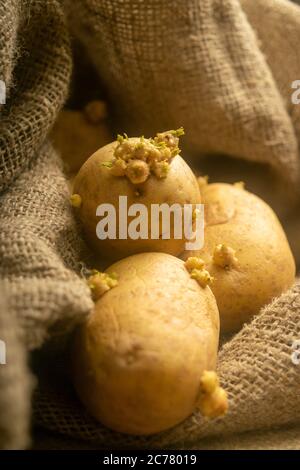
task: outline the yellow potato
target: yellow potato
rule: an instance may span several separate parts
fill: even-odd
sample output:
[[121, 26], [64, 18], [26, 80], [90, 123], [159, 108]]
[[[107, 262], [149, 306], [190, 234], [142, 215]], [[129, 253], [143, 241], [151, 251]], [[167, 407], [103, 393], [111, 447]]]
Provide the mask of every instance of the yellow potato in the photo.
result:
[[232, 185], [219, 183], [213, 184], [203, 184], [201, 188], [202, 200], [205, 206], [205, 229], [204, 246], [202, 250], [194, 252], [187, 252], [182, 256], [183, 260], [190, 256], [198, 256], [202, 258], [206, 268], [214, 279], [211, 288], [216, 298], [220, 314], [221, 331], [228, 333], [240, 329], [243, 324], [259, 313], [260, 309], [291, 286], [295, 277], [295, 263], [286, 237], [278, 219], [270, 207], [258, 197], [243, 189], [241, 184]]
[[[190, 168], [178, 154], [169, 160], [155, 162], [150, 173], [148, 162], [142, 160], [130, 159], [126, 161], [115, 156], [119, 143], [113, 142], [94, 153], [84, 164], [75, 179], [73, 191], [73, 199], [78, 196], [80, 202], [75, 208], [82, 223], [85, 236], [88, 242], [97, 253], [111, 262], [136, 253], [156, 251], [178, 255], [184, 250], [185, 240], [184, 235], [179, 239], [175, 239], [173, 229], [175, 225], [171, 216], [170, 239], [162, 239], [163, 230], [160, 223], [158, 239], [151, 239], [151, 204], [164, 204], [171, 206], [176, 203], [183, 207], [184, 204], [197, 204], [201, 202], [199, 189], [196, 178]], [[127, 208], [136, 203], [144, 205], [147, 209], [148, 231], [145, 238], [132, 239], [128, 237], [124, 239], [119, 238], [119, 196], [127, 196]], [[100, 240], [96, 234], [96, 227], [102, 217], [96, 215], [96, 209], [101, 204], [111, 204], [116, 210], [116, 239], [108, 239]], [[126, 140], [124, 145], [132, 146], [141, 144], [139, 138], [131, 138]], [[135, 216], [128, 216], [128, 223], [126, 213], [126, 220], [122, 215], [122, 221], [128, 224], [135, 219]], [[123, 165], [127, 165], [126, 171]], [[115, 165], [111, 168], [114, 161]]]
[[[168, 254], [156, 253], [146, 253], [132, 256], [116, 263], [106, 271], [119, 280], [116, 286], [105, 292], [95, 305], [95, 310], [81, 327], [75, 336], [72, 350], [74, 383], [80, 398], [91, 414], [109, 428], [120, 432], [138, 435], [146, 435], [162, 431], [175, 425], [190, 415], [198, 404], [203, 413], [212, 417], [224, 413], [227, 407], [226, 394], [217, 384], [215, 373], [209, 371], [215, 370], [219, 335], [219, 316], [215, 299], [209, 287], [202, 287], [192, 278], [182, 261]], [[99, 278], [103, 285], [104, 278], [112, 280], [107, 274], [101, 274]]]

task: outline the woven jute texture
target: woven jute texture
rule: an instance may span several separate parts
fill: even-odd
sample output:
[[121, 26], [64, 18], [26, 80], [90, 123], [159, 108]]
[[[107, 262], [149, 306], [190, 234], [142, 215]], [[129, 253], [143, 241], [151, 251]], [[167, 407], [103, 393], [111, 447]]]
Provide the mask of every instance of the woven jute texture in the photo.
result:
[[[291, 450], [300, 449], [300, 426], [291, 425], [284, 428], [249, 432], [229, 435], [219, 436], [215, 438], [201, 439], [192, 445], [188, 444], [175, 448], [182, 450], [266, 450]], [[42, 429], [37, 429], [34, 438], [35, 445], [34, 449], [39, 450], [58, 450], [63, 449], [72, 450], [76, 449], [83, 450], [97, 450], [97, 446], [85, 441], [70, 439]]]
[[33, 383], [33, 379], [28, 369], [27, 364], [26, 350], [19, 337], [19, 328], [15, 313], [9, 305], [9, 293], [0, 288], [0, 331], [1, 341], [0, 348], [1, 352], [0, 363], [0, 449], [7, 449], [22, 448], [29, 445], [30, 402]]
[[[9, 304], [0, 308], [0, 338], [7, 342], [7, 365], [0, 365], [0, 432], [0, 447], [22, 447], [28, 444], [28, 435], [23, 435], [29, 427], [30, 394], [26, 384], [29, 379], [26, 373], [24, 352], [41, 346], [49, 337], [62, 338], [91, 309], [91, 301], [86, 287], [77, 273], [84, 249], [76, 228], [68, 202], [68, 191], [66, 182], [61, 170], [61, 163], [51, 147], [45, 142], [45, 138], [66, 96], [71, 68], [71, 63], [68, 39], [62, 13], [54, 1], [22, 1], [8, 0], [0, 2], [0, 74], [7, 83], [7, 103], [1, 107], [0, 138], [0, 177], [1, 199], [0, 228], [0, 282], [9, 297]], [[14, 337], [13, 314], [18, 325], [18, 337]]]
[[291, 86], [294, 81], [299, 79], [300, 48], [299, 44], [300, 38], [300, 23], [299, 6], [295, 5], [289, 1], [285, 0], [255, 0], [255, 2], [248, 0], [240, 0], [242, 6], [257, 35], [260, 47], [271, 70], [286, 109], [293, 122], [298, 141], [300, 137], [300, 106], [295, 106], [291, 100], [291, 96], [294, 90]]
[[[6, 340], [8, 363], [0, 366], [0, 443], [3, 448], [23, 448], [29, 443], [30, 395], [32, 379], [26, 365], [26, 353], [49, 343], [62, 346], [78, 322], [82, 321], [92, 308], [89, 292], [79, 274], [82, 261], [88, 261], [89, 255], [78, 231], [68, 203], [68, 190], [59, 159], [47, 140], [47, 136], [67, 95], [71, 69], [71, 58], [67, 31], [59, 4], [54, 0], [0, 0], [0, 77], [7, 85], [7, 103], [0, 107], [0, 277], [1, 281], [0, 338]], [[254, 32], [236, 0], [193, 1], [144, 0], [136, 1], [81, 0], [67, 3], [70, 25], [86, 46], [108, 91], [116, 124], [120, 131], [131, 130], [145, 134], [183, 124], [187, 129], [187, 148], [192, 152], [219, 152], [270, 163], [285, 179], [295, 184], [298, 164], [296, 132], [270, 68], [260, 50]], [[291, 359], [293, 341], [300, 339], [300, 285], [298, 281], [292, 289], [263, 310], [257, 318], [221, 348], [218, 369], [222, 384], [229, 393], [230, 411], [224, 419], [207, 422], [197, 413], [170, 431], [147, 438], [134, 438], [109, 431], [89, 417], [76, 397], [68, 377], [68, 366], [63, 361], [59, 348], [47, 348], [47, 360], [41, 354], [38, 368], [38, 384], [33, 400], [35, 422], [59, 434], [87, 441], [98, 447], [165, 447], [191, 444], [200, 439], [300, 423], [300, 369]]]

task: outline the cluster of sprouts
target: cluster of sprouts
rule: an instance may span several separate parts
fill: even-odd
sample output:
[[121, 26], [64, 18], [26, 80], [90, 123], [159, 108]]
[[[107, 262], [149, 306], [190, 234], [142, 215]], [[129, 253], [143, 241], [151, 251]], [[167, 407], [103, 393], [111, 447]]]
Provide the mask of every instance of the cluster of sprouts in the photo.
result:
[[167, 177], [172, 159], [180, 153], [179, 142], [179, 137], [185, 134], [183, 128], [159, 133], [153, 138], [148, 139], [142, 136], [138, 141], [129, 138], [126, 134], [117, 136], [117, 144], [114, 151], [114, 157], [112, 161], [101, 164], [110, 169], [112, 175], [119, 177], [126, 177], [134, 184], [141, 184], [145, 182], [151, 174], [155, 175], [159, 180]]

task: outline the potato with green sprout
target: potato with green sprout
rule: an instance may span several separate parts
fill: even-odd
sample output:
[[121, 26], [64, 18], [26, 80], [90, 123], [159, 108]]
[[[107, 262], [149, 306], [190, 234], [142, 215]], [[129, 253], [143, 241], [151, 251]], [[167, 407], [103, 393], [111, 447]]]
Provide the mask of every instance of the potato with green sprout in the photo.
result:
[[[95, 308], [85, 323], [79, 327], [74, 339], [72, 351], [73, 377], [76, 390], [87, 410], [98, 420], [113, 430], [134, 435], [148, 435], [168, 429], [188, 417], [194, 410], [199, 409], [203, 415], [213, 418], [225, 414], [228, 406], [226, 393], [220, 386], [215, 372], [219, 335], [219, 315], [215, 299], [208, 285], [204, 283], [199, 284], [191, 275], [193, 269], [204, 269], [193, 260], [187, 264], [171, 255], [160, 253], [143, 253], [123, 259], [92, 279], [92, 285], [109, 281], [107, 289], [102, 291], [95, 304]], [[118, 281], [112, 285], [111, 279]]]
[[[154, 223], [151, 210], [153, 205], [167, 204], [170, 208], [176, 203], [182, 212], [184, 205], [188, 204], [194, 206], [201, 202], [200, 193], [196, 178], [186, 162], [180, 157], [179, 138], [184, 133], [182, 127], [176, 131], [170, 131], [159, 133], [153, 138], [130, 138], [126, 136], [118, 136], [118, 140], [100, 149], [87, 160], [80, 170], [75, 180], [71, 201], [82, 223], [86, 238], [95, 251], [110, 261], [119, 259], [129, 255], [141, 252], [158, 251], [177, 255], [183, 251], [186, 240], [182, 227], [182, 237], [175, 236], [174, 227], [174, 218], [171, 213], [169, 237], [164, 231], [162, 222], [160, 220], [157, 235], [152, 236]], [[126, 230], [135, 219], [134, 215], [126, 213], [126, 225], [124, 229], [124, 214], [120, 212], [120, 196], [127, 196], [126, 209], [138, 204], [146, 208], [146, 215], [143, 220], [147, 224], [143, 228], [143, 233], [133, 239]], [[99, 236], [100, 228], [100, 217], [97, 213], [97, 208], [105, 203], [115, 208], [115, 223], [113, 236]]]

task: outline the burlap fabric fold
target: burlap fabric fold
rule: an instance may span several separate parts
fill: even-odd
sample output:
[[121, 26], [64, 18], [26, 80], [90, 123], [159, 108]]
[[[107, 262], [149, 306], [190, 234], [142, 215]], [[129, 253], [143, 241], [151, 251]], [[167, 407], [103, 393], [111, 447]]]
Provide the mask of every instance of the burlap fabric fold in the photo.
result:
[[291, 96], [295, 89], [292, 88], [292, 83], [299, 78], [300, 49], [299, 45], [300, 37], [300, 21], [299, 6], [287, 0], [250, 0], [240, 0], [242, 6], [246, 14], [248, 19], [257, 35], [260, 48], [265, 57], [265, 59], [270, 68], [278, 89], [280, 93], [285, 107], [292, 121], [298, 141], [300, 140], [300, 106], [296, 106], [292, 103]]
[[119, 129], [132, 133], [151, 135], [160, 129], [177, 127], [182, 124], [186, 129], [185, 145], [189, 154], [210, 153], [220, 153], [271, 164], [284, 176], [298, 180], [298, 147], [294, 130], [272, 74], [258, 46], [257, 39], [244, 13], [238, 0], [186, 0], [129, 0], [121, 1], [101, 0], [65, 0], [66, 8], [73, 33], [84, 43], [87, 53], [95, 64], [108, 91], [114, 117]]
[[[187, 148], [190, 152], [218, 152], [271, 164], [285, 179], [293, 183], [297, 181], [298, 161], [296, 132], [270, 68], [260, 50], [255, 35], [237, 1], [137, 1], [79, 0], [66, 3], [71, 28], [84, 43], [107, 89], [118, 131], [128, 130], [146, 134], [158, 129], [185, 125]], [[59, 160], [46, 138], [66, 97], [71, 69], [68, 36], [59, 4], [52, 0], [0, 0], [0, 78], [7, 82], [7, 103], [0, 108], [0, 205], [0, 279], [10, 300], [0, 311], [0, 339], [12, 314], [18, 326], [18, 335], [7, 342], [23, 350], [36, 349], [51, 339], [65, 339], [92, 307], [89, 291], [79, 275], [80, 263], [88, 257], [68, 204], [68, 191]], [[57, 433], [88, 441], [99, 447], [164, 447], [192, 443], [199, 439], [300, 422], [299, 367], [292, 362], [292, 343], [300, 337], [300, 289], [298, 281], [291, 290], [266, 308], [253, 322], [221, 348], [218, 367], [222, 383], [229, 393], [230, 410], [225, 419], [208, 422], [197, 413], [170, 431], [148, 438], [133, 438], [109, 431], [89, 417], [76, 397], [67, 376], [67, 368], [52, 374], [46, 362], [39, 364], [38, 386], [33, 401], [35, 422]], [[0, 429], [6, 429], [6, 442], [0, 441], [0, 447], [24, 447], [28, 441], [30, 377], [25, 364], [15, 356], [19, 369], [0, 391], [0, 407], [13, 408], [16, 391], [22, 375], [24, 404], [13, 421], [4, 413], [0, 413]], [[1, 374], [8, 370], [6, 365], [0, 367]], [[19, 439], [17, 427], [24, 431]]]
[[25, 346], [19, 337], [19, 328], [17, 319], [14, 311], [9, 304], [9, 293], [2, 288], [0, 290], [0, 333], [1, 343], [0, 348], [1, 352], [0, 357], [0, 449], [8, 449], [23, 448], [29, 445], [30, 441], [29, 436], [30, 431], [31, 395], [34, 382], [27, 365], [27, 358]]
[[[61, 162], [45, 139], [67, 94], [71, 68], [69, 43], [62, 12], [55, 1], [32, 1], [9, 0], [0, 2], [0, 78], [5, 81], [8, 95], [5, 104], [1, 108], [0, 135], [0, 186], [1, 190], [0, 233], [0, 283], [9, 297], [9, 303], [0, 309], [0, 338], [7, 343], [7, 365], [0, 365], [0, 423], [0, 437], [0, 447], [23, 447], [28, 444], [30, 394], [26, 384], [29, 379], [25, 368], [26, 358], [23, 352], [39, 347], [49, 338], [63, 339], [72, 328], [92, 308], [89, 292], [76, 271], [83, 256], [84, 248], [78, 234], [68, 202], [68, 188], [61, 169]], [[18, 327], [18, 337], [13, 337], [13, 314]]]

